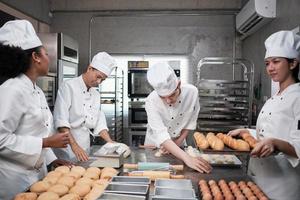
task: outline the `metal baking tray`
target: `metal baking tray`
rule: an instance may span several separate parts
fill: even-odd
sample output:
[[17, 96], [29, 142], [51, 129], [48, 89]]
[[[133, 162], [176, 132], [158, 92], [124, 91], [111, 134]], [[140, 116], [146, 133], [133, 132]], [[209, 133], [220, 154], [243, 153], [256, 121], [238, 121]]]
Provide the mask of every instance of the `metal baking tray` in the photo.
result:
[[168, 197], [158, 196], [154, 196], [153, 195], [152, 200], [198, 200], [195, 198], [177, 198], [171, 197], [173, 198]]
[[191, 199], [195, 198], [195, 193], [193, 189], [180, 189], [176, 188], [176, 189], [171, 188], [155, 187], [154, 196], [159, 197], [165, 197], [173, 199]]
[[147, 185], [143, 185], [125, 184], [111, 183], [106, 187], [105, 192], [110, 193], [130, 194], [139, 195], [147, 195], [149, 188], [149, 186]]
[[111, 181], [111, 183], [126, 184], [144, 185], [149, 185], [151, 182], [149, 178], [143, 177], [138, 177], [122, 176], [114, 176]]
[[191, 180], [187, 179], [176, 180], [164, 179], [156, 179], [154, 184], [156, 188], [157, 187], [163, 187], [170, 188], [187, 189], [193, 189]]
[[135, 195], [118, 194], [110, 193], [104, 193], [96, 200], [121, 200], [119, 199], [126, 200], [145, 200], [146, 198], [145, 196]]

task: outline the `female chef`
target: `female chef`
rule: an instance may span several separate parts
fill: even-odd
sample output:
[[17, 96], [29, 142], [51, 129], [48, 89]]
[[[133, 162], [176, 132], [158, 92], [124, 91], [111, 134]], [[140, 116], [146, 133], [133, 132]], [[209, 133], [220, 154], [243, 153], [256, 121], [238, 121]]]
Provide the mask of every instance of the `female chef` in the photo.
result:
[[41, 89], [35, 84], [38, 77], [47, 75], [48, 71], [49, 58], [45, 49], [36, 34], [31, 24], [25, 20], [14, 20], [6, 23], [0, 30], [0, 75], [1, 79], [0, 92], [0, 166], [0, 200], [11, 200], [15, 194], [26, 190], [30, 185], [43, 177], [46, 171], [46, 165], [57, 161], [55, 156], [49, 147], [65, 147], [69, 142], [69, 133], [62, 133], [49, 136], [52, 130], [52, 116], [47, 104], [46, 99]]
[[[271, 199], [286, 200], [294, 200], [299, 199], [300, 193], [300, 168], [299, 164], [300, 148], [300, 85], [298, 75], [299, 71], [300, 45], [300, 36], [294, 34], [290, 31], [280, 31], [271, 35], [265, 42], [266, 51], [265, 58], [266, 71], [273, 81], [279, 83], [279, 91], [265, 103], [257, 119], [256, 134], [259, 142], [251, 153], [252, 157], [250, 161], [249, 169], [249, 173], [255, 181]], [[252, 132], [250, 129], [239, 129], [229, 132], [229, 135], [235, 136], [245, 131]], [[281, 153], [274, 153], [275, 150]]]

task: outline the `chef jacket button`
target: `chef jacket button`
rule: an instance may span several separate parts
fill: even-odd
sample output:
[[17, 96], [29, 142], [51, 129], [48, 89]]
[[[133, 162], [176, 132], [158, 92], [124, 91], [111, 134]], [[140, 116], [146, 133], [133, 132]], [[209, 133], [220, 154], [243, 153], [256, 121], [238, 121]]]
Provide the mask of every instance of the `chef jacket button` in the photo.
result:
[[171, 117], [171, 119], [174, 119], [174, 117]]
[[170, 104], [169, 106], [171, 107], [173, 105]]
[[48, 126], [48, 124], [45, 125]]
[[85, 93], [85, 91], [82, 92]]
[[181, 103], [181, 101], [178, 102]]
[[180, 113], [180, 117], [181, 116], [184, 114]]
[[91, 117], [91, 120], [93, 120], [93, 117]]
[[282, 100], [283, 100], [283, 97], [279, 98]]
[[168, 128], [171, 129], [171, 127]]
[[271, 99], [273, 100], [275, 98], [272, 97]]
[[49, 107], [46, 107], [46, 111], [48, 108]]
[[264, 113], [264, 111], [261, 112]]
[[91, 108], [92, 108], [91, 104], [90, 107]]
[[176, 124], [179, 125], [179, 123]]
[[82, 105], [85, 106], [85, 104]]
[[268, 114], [271, 115], [271, 112]]
[[174, 131], [173, 135], [177, 134], [175, 133]]
[[263, 128], [261, 132], [264, 132], [264, 130]]
[[86, 122], [87, 121], [83, 121], [84, 125]]
[[87, 118], [87, 116], [84, 117]]

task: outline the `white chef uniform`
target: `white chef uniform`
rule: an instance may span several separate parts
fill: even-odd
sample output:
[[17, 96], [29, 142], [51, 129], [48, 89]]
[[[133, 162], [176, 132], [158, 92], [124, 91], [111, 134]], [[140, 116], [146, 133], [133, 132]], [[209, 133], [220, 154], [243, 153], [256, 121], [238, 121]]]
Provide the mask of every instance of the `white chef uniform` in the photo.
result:
[[198, 96], [198, 91], [196, 87], [192, 85], [188, 84], [182, 84], [180, 96], [178, 97], [177, 102], [173, 105], [168, 105], [163, 101], [155, 90], [147, 97], [145, 103], [145, 107], [147, 114], [148, 119], [147, 130], [145, 141], [145, 144], [153, 144], [158, 147], [165, 141], [171, 138], [175, 138], [179, 137], [182, 130], [185, 129], [192, 130], [196, 129], [198, 115], [200, 108]]
[[[70, 128], [71, 133], [75, 139], [78, 144], [88, 153], [90, 149], [90, 134], [95, 135], [99, 135], [100, 132], [105, 129], [108, 130], [104, 113], [100, 109], [100, 94], [95, 87], [88, 90], [81, 76], [75, 78], [65, 81], [59, 89], [55, 105], [54, 114], [54, 123], [56, 128], [61, 127], [66, 127]], [[71, 160], [75, 161], [76, 157], [73, 152], [69, 144], [68, 147], [64, 149], [54, 149], [55, 154], [60, 158]]]
[[53, 121], [52, 115], [48, 107], [44, 94], [40, 88], [34, 84], [32, 82], [26, 75], [22, 74], [17, 77], [6, 81], [0, 87], [0, 159], [0, 178], [1, 182], [0, 187], [0, 200], [11, 200], [16, 193], [26, 191], [30, 185], [43, 177], [46, 171], [46, 164], [49, 164], [57, 158], [55, 156], [50, 148], [42, 149], [42, 138], [48, 137], [51, 132], [53, 132]]

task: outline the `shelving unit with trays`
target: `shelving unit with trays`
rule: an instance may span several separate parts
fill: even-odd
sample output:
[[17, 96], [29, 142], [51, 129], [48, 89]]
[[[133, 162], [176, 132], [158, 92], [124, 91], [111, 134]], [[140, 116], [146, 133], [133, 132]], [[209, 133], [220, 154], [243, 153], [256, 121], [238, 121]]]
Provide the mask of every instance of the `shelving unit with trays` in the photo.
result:
[[[107, 124], [111, 138], [115, 141], [119, 142], [123, 142], [124, 119], [124, 74], [123, 70], [119, 68], [115, 68], [111, 75], [104, 80], [99, 86], [101, 106], [101, 109], [104, 113], [106, 118]], [[101, 139], [95, 138], [94, 140], [94, 144], [102, 144]]]
[[[238, 59], [219, 57], [208, 57], [200, 60], [197, 67], [197, 87], [199, 92], [200, 110], [197, 123], [197, 130], [204, 133], [211, 132], [217, 133], [220, 132], [226, 133], [231, 130], [238, 128], [245, 128], [251, 126], [252, 116], [253, 85], [254, 66], [251, 62], [245, 59]], [[213, 72], [213, 67], [218, 74], [211, 73], [211, 77], [204, 78], [204, 74], [203, 71]], [[242, 158], [245, 161], [246, 169], [248, 164], [248, 153]]]

